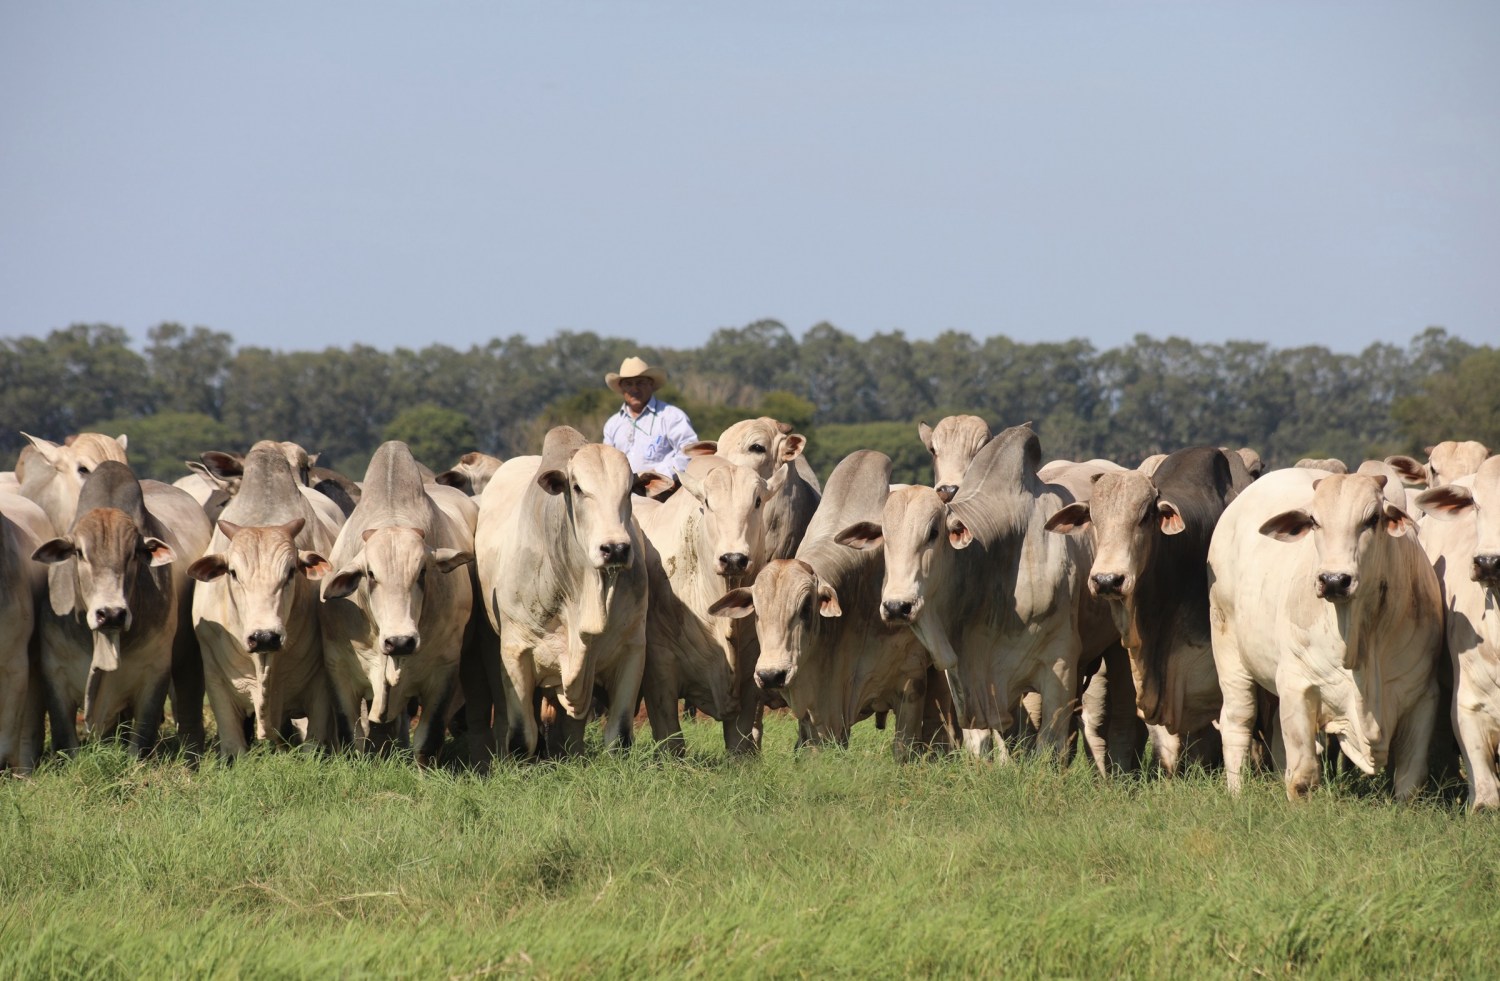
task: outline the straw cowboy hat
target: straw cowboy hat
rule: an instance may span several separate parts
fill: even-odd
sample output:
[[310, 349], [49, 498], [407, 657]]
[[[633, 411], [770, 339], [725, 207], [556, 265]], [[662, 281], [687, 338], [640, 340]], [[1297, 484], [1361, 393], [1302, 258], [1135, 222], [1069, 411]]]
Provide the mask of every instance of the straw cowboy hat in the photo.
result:
[[664, 384], [667, 378], [667, 373], [664, 369], [657, 367], [652, 367], [645, 361], [638, 357], [629, 357], [622, 362], [619, 372], [610, 372], [605, 375], [606, 385], [617, 393], [621, 392], [620, 381], [625, 378], [644, 377], [651, 379], [658, 388]]

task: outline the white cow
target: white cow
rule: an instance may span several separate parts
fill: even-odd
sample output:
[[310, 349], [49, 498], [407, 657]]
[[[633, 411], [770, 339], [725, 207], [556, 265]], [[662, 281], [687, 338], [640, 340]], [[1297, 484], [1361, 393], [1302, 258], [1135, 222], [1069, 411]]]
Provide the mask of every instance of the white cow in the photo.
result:
[[766, 503], [764, 519], [768, 559], [788, 558], [794, 555], [819, 504], [821, 489], [816, 475], [803, 454], [806, 447], [805, 437], [791, 431], [793, 427], [768, 416], [739, 421], [725, 429], [717, 441], [700, 441], [683, 448], [689, 456], [714, 454], [736, 464], [753, 469], [763, 480], [769, 480], [784, 463], [788, 470], [779, 491]]
[[60, 445], [22, 432], [35, 451], [35, 456], [29, 456], [20, 481], [21, 494], [37, 503], [47, 515], [55, 531], [61, 532], [72, 527], [81, 488], [88, 477], [104, 461], [126, 462], [127, 436], [109, 437], [96, 433], [80, 433]]
[[503, 462], [500, 458], [475, 451], [463, 454], [453, 468], [436, 475], [435, 481], [440, 484], [457, 488], [467, 494], [476, 497], [481, 494]]
[[193, 600], [193, 625], [203, 653], [206, 687], [219, 734], [221, 755], [232, 759], [249, 747], [243, 724], [253, 719], [255, 739], [275, 739], [293, 716], [307, 716], [307, 740], [324, 745], [334, 741], [333, 712], [318, 618], [318, 587], [312, 583], [327, 574], [334, 537], [319, 521], [277, 444], [262, 440], [246, 456], [238, 491], [225, 508], [206, 555], [190, 565], [189, 574], [199, 581]]
[[781, 490], [789, 469], [781, 465], [768, 483], [753, 470], [717, 456], [694, 456], [679, 476], [683, 489], [663, 503], [648, 502], [636, 510], [637, 521], [654, 547], [655, 557], [649, 563], [650, 583], [646, 663], [641, 687], [654, 739], [676, 755], [684, 753], [678, 699], [686, 697], [696, 708], [723, 723], [726, 751], [733, 753], [754, 752], [761, 702], [753, 677], [758, 649], [754, 626], [714, 617], [709, 608], [730, 588], [755, 577], [767, 561], [764, 520], [766, 504]]
[[1401, 455], [1387, 457], [1385, 462], [1393, 466], [1405, 481], [1414, 486], [1434, 489], [1444, 486], [1460, 477], [1476, 473], [1481, 465], [1489, 456], [1489, 449], [1481, 442], [1447, 440], [1424, 449], [1429, 458], [1425, 465], [1409, 456]]
[[[443, 740], [447, 706], [456, 686], [460, 654], [474, 596], [468, 574], [451, 574], [474, 560], [471, 519], [459, 509], [471, 503], [458, 491], [424, 483], [422, 473], [405, 443], [391, 440], [377, 449], [366, 472], [361, 499], [336, 539], [328, 564], [337, 571], [322, 580], [320, 620], [326, 664], [338, 711], [360, 742], [381, 750], [390, 739], [405, 744], [406, 704], [416, 697], [422, 713], [412, 740], [418, 765], [431, 763]], [[369, 706], [361, 722], [361, 699]]]
[[1439, 698], [1435, 667], [1442, 643], [1443, 618], [1438, 576], [1412, 534], [1413, 521], [1385, 498], [1383, 478], [1296, 468], [1269, 473], [1250, 485], [1224, 510], [1209, 547], [1208, 562], [1213, 653], [1224, 701], [1219, 720], [1229, 789], [1237, 793], [1256, 711], [1256, 685], [1278, 696], [1288, 798], [1304, 797], [1319, 781], [1318, 732], [1337, 733], [1345, 756], [1367, 774], [1382, 769], [1394, 755], [1394, 792], [1402, 799], [1415, 793], [1427, 776], [1429, 745]]
[[957, 491], [963, 475], [979, 450], [990, 441], [991, 433], [988, 425], [982, 418], [972, 415], [955, 415], [942, 418], [935, 428], [919, 421], [918, 436], [933, 458], [934, 486], [945, 500], [951, 500]]
[[1474, 809], [1500, 809], [1500, 786], [1496, 772], [1497, 747], [1500, 743], [1500, 457], [1490, 457], [1477, 472], [1421, 494], [1415, 502], [1433, 519], [1423, 522], [1422, 543], [1441, 575], [1446, 613], [1446, 639], [1453, 670], [1455, 694], [1452, 710], [1470, 788], [1469, 803]]
[[502, 466], [482, 495], [476, 537], [480, 586], [486, 612], [500, 638], [510, 745], [529, 756], [537, 752], [538, 726], [531, 699], [538, 688], [553, 689], [566, 715], [568, 750], [577, 751], [598, 683], [604, 688], [609, 704], [605, 739], [611, 747], [629, 747], [645, 657], [648, 573], [642, 550], [647, 545], [631, 512], [631, 492], [663, 487], [670, 481], [652, 470], [633, 475], [625, 456], [613, 447], [589, 442], [571, 427], [556, 427], [547, 434], [542, 456], [513, 458]]
[[9, 768], [12, 773], [30, 773], [40, 749], [35, 740], [35, 729], [39, 723], [41, 696], [39, 679], [34, 683], [37, 604], [46, 602], [46, 568], [30, 558], [38, 545], [54, 536], [49, 519], [37, 504], [14, 493], [0, 493], [0, 771]]

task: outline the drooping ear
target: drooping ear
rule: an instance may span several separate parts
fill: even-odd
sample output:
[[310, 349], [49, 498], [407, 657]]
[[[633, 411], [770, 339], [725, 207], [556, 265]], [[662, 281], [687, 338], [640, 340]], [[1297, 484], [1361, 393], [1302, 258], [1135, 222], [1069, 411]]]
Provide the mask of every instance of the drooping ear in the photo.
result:
[[1456, 519], [1475, 505], [1471, 491], [1467, 488], [1456, 485], [1448, 485], [1441, 488], [1424, 491], [1414, 499], [1414, 503], [1431, 517], [1446, 520]]
[[769, 496], [774, 496], [782, 489], [788, 478], [788, 473], [791, 465], [784, 463], [778, 467], [769, 480], [766, 481], [766, 489]]
[[713, 455], [717, 453], [717, 441], [707, 440], [700, 440], [682, 445], [680, 452], [690, 457]]
[[212, 472], [204, 463], [197, 461], [184, 461], [187, 468], [198, 476], [212, 487], [233, 494], [235, 486], [235, 480], [227, 478], [223, 478]]
[[315, 551], [299, 551], [297, 559], [298, 566], [308, 580], [317, 581], [326, 576], [331, 570], [331, 566], [325, 557]]
[[169, 564], [176, 560], [176, 554], [169, 544], [159, 538], [147, 537], [142, 541], [142, 550], [150, 554], [150, 566], [155, 567]]
[[732, 618], [739, 618], [747, 616], [754, 612], [754, 603], [751, 589], [741, 587], [729, 591], [723, 596], [708, 607], [707, 612], [711, 615]]
[[374, 533], [380, 529], [377, 527], [371, 527], [365, 529], [361, 534], [361, 540], [367, 543]]
[[551, 495], [561, 495], [567, 488], [567, 480], [564, 471], [554, 468], [540, 472], [536, 477], [536, 483], [547, 493]]
[[1298, 509], [1281, 513], [1267, 520], [1259, 529], [1259, 533], [1281, 542], [1294, 542], [1299, 540], [1315, 527], [1314, 519], [1304, 510]]
[[873, 522], [865, 521], [853, 524], [837, 534], [833, 539], [836, 543], [860, 550], [876, 547], [883, 543], [883, 526]]
[[476, 555], [471, 551], [460, 550], [449, 548], [440, 548], [433, 551], [434, 562], [437, 568], [445, 574], [474, 561]]
[[832, 586], [826, 583], [820, 583], [817, 592], [820, 616], [828, 618], [842, 617], [842, 610], [836, 592]]
[[63, 562], [75, 556], [75, 546], [72, 540], [66, 537], [60, 537], [44, 542], [35, 549], [31, 556], [33, 560], [48, 564], [55, 564]]
[[[281, 526], [281, 530], [286, 533], [288, 537], [294, 541], [301, 532], [305, 526], [306, 519], [301, 517], [293, 519]], [[223, 526], [224, 522], [221, 520], [220, 525]]]
[[1416, 525], [1412, 518], [1401, 509], [1387, 502], [1383, 506], [1386, 530], [1391, 537], [1404, 537], [1410, 530], [1415, 529]]
[[364, 573], [363, 569], [352, 565], [346, 567], [330, 578], [324, 578], [321, 590], [321, 600], [325, 601], [331, 599], [347, 597], [356, 590]]
[[187, 569], [187, 574], [190, 578], [202, 582], [211, 582], [225, 575], [228, 570], [227, 556], [220, 553], [215, 553], [202, 556], [193, 562]]
[[786, 436], [779, 458], [784, 462], [793, 461], [805, 451], [806, 441], [804, 435], [792, 433]]
[[1413, 458], [1405, 455], [1394, 455], [1386, 458], [1385, 462], [1393, 468], [1403, 480], [1411, 483], [1422, 484], [1427, 483], [1427, 476], [1426, 467]]
[[217, 525], [227, 538], [232, 541], [238, 533], [242, 530], [240, 525], [221, 519]]
[[677, 477], [684, 489], [701, 503], [706, 503], [706, 490], [702, 480], [684, 469], [678, 473]]
[[453, 487], [469, 493], [469, 478], [458, 470], [448, 470], [436, 475], [434, 479], [437, 484]]
[[55, 461], [57, 452], [62, 448], [50, 441], [21, 432], [22, 434], [50, 465]]
[[1075, 502], [1060, 509], [1049, 518], [1044, 526], [1047, 531], [1062, 534], [1069, 534], [1081, 531], [1088, 527], [1091, 520], [1090, 505], [1084, 502]]
[[1384, 474], [1374, 474], [1369, 475], [1375, 482], [1378, 488], [1379, 488], [1383, 491], [1388, 482], [1388, 477]]
[[929, 452], [933, 452], [933, 428], [923, 421], [919, 421], [918, 428], [918, 434], [920, 439], [924, 446]]
[[221, 479], [226, 479], [243, 476], [243, 459], [235, 454], [219, 451], [206, 451], [200, 454], [200, 459], [208, 472]]
[[644, 470], [634, 475], [632, 487], [632, 493], [638, 496], [656, 498], [667, 493], [676, 487], [676, 481], [672, 478], [652, 470]]
[[1164, 535], [1176, 535], [1184, 531], [1186, 527], [1179, 510], [1176, 505], [1166, 499], [1159, 499], [1156, 505], [1160, 520], [1159, 528]]
[[951, 546], [956, 549], [965, 549], [973, 542], [972, 532], [962, 520], [955, 516], [950, 514], [947, 525], [948, 531], [948, 538]]

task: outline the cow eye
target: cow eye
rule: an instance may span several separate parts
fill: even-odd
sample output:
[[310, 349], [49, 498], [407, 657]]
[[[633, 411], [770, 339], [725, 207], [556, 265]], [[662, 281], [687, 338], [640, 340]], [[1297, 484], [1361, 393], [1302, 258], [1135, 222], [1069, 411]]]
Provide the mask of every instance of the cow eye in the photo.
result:
[[89, 468], [85, 465], [80, 464], [77, 468], [77, 472], [81, 475], [88, 475], [90, 472]]
[[424, 587], [427, 576], [427, 570], [424, 566], [418, 573], [416, 581], [419, 587]]
[[937, 538], [939, 529], [935, 523], [931, 528], [926, 539], [926, 544], [931, 544], [935, 542]]
[[229, 576], [232, 581], [238, 582], [239, 577], [235, 569], [231, 568], [229, 571]]
[[762, 501], [760, 497], [756, 496], [754, 499], [753, 508], [758, 509], [761, 505]]
[[573, 492], [578, 495], [581, 495], [583, 492], [581, 487], [576, 481], [572, 486]]
[[757, 443], [751, 445], [749, 449], [751, 453], [763, 454], [767, 451], [762, 444]]
[[377, 583], [376, 577], [372, 571], [367, 571], [365, 575], [367, 583], [370, 587], [374, 587]]

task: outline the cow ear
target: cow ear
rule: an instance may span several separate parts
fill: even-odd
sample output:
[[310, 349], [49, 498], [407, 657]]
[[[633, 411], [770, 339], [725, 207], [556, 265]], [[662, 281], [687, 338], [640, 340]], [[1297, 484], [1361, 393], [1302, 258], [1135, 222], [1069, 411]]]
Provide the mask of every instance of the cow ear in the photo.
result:
[[535, 479], [537, 484], [547, 493], [554, 496], [562, 494], [567, 488], [566, 474], [561, 470], [553, 468], [538, 473]]
[[832, 586], [826, 583], [820, 583], [817, 592], [820, 616], [830, 618], [842, 617], [842, 610], [836, 592]]
[[331, 566], [325, 557], [315, 551], [299, 551], [297, 560], [299, 568], [307, 579], [311, 581], [318, 581], [327, 575], [331, 570]]
[[1404, 537], [1409, 531], [1416, 528], [1415, 521], [1401, 509], [1389, 503], [1384, 503], [1383, 510], [1386, 523], [1386, 531], [1392, 537]]
[[632, 493], [636, 495], [656, 499], [666, 495], [677, 486], [677, 480], [652, 470], [646, 470], [635, 474], [632, 487]]
[[1186, 527], [1179, 510], [1173, 503], [1164, 499], [1160, 499], [1156, 505], [1160, 520], [1160, 531], [1166, 535], [1176, 535], [1184, 531]]
[[1404, 455], [1394, 455], [1386, 458], [1385, 462], [1393, 468], [1403, 480], [1412, 483], [1426, 484], [1427, 476], [1425, 467], [1412, 457]]
[[475, 556], [473, 552], [448, 548], [440, 548], [433, 551], [433, 555], [436, 566], [442, 573], [447, 573], [475, 561]]
[[732, 618], [739, 618], [747, 616], [754, 612], [754, 603], [751, 589], [741, 587], [731, 590], [710, 605], [706, 611], [711, 615]]
[[127, 435], [122, 433], [115, 439], [122, 451], [126, 451], [128, 448], [128, 439]]
[[781, 452], [780, 457], [783, 462], [791, 462], [804, 453], [807, 441], [803, 435], [794, 433], [786, 436]]
[[769, 496], [773, 496], [780, 492], [787, 480], [790, 464], [784, 463], [778, 467], [771, 477], [766, 483], [766, 489]]
[[863, 550], [879, 546], [883, 541], [883, 529], [878, 523], [863, 521], [849, 526], [835, 536], [834, 541], [839, 544], [853, 548]]
[[364, 574], [361, 568], [351, 566], [343, 569], [330, 578], [324, 578], [321, 590], [321, 600], [326, 600], [346, 597], [354, 592]]
[[948, 537], [951, 546], [956, 549], [963, 549], [972, 544], [973, 538], [972, 533], [965, 523], [955, 516], [950, 516], [948, 522]]
[[308, 464], [309, 468], [315, 467], [321, 455], [320, 453], [308, 453]]
[[213, 553], [201, 557], [193, 562], [187, 569], [187, 574], [190, 578], [202, 582], [210, 582], [222, 577], [227, 573], [228, 569], [227, 557], [220, 553]]
[[206, 451], [200, 454], [200, 459], [209, 473], [222, 480], [243, 476], [243, 461], [235, 455], [220, 451]]
[[232, 482], [228, 479], [220, 477], [214, 473], [203, 463], [199, 461], [184, 461], [187, 468], [198, 476], [212, 487], [228, 492]]
[[1431, 517], [1447, 520], [1456, 519], [1475, 505], [1471, 491], [1467, 488], [1455, 485], [1448, 485], [1441, 488], [1428, 490], [1415, 497], [1414, 503]]
[[468, 492], [469, 479], [458, 470], [448, 470], [436, 475], [434, 479], [437, 484], [456, 488]]
[[933, 428], [923, 421], [919, 421], [918, 428], [918, 434], [921, 441], [924, 446], [929, 452], [933, 452], [933, 445], [932, 441], [933, 433]]
[[1060, 509], [1049, 518], [1044, 526], [1047, 531], [1062, 534], [1070, 534], [1084, 530], [1090, 522], [1091, 518], [1089, 503], [1081, 502], [1075, 502]]
[[685, 444], [680, 448], [680, 452], [689, 457], [707, 456], [717, 454], [717, 441], [700, 440]]
[[22, 432], [22, 436], [26, 438], [37, 451], [49, 464], [53, 463], [60, 447], [56, 444], [44, 439]]
[[152, 537], [146, 537], [142, 543], [142, 550], [150, 554], [150, 566], [154, 567], [166, 565], [172, 563], [177, 557], [175, 552], [168, 543], [160, 539]]
[[60, 537], [44, 542], [34, 550], [31, 556], [33, 560], [48, 564], [58, 564], [76, 556], [76, 550], [74, 544], [70, 538]]
[[677, 477], [683, 488], [701, 503], [706, 503], [706, 491], [703, 481], [688, 471], [684, 470], [678, 473]]
[[1317, 525], [1306, 511], [1298, 509], [1281, 513], [1266, 521], [1259, 529], [1259, 533], [1281, 542], [1295, 542], [1302, 538]]
[[361, 538], [362, 542], [368, 542], [369, 540], [379, 529], [378, 527], [371, 527], [365, 529], [361, 534]]

